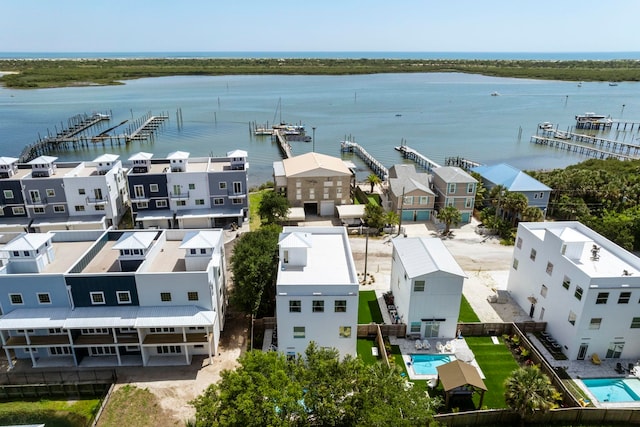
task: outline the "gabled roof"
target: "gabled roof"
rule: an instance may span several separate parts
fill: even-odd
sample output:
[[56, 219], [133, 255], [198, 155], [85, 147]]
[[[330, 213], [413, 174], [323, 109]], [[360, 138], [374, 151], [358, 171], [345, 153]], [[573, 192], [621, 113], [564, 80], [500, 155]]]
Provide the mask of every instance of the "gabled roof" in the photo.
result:
[[244, 150], [241, 150], [237, 149], [232, 151], [227, 152], [227, 157], [244, 157], [244, 158], [248, 157], [248, 152]]
[[432, 171], [433, 174], [439, 176], [444, 181], [448, 183], [473, 183], [478, 181], [462, 169], [458, 167], [450, 166], [444, 166], [442, 167], [434, 168]]
[[190, 153], [182, 151], [175, 151], [167, 155], [167, 159], [171, 160], [173, 159], [177, 160], [182, 159], [188, 159], [190, 154]]
[[40, 156], [28, 162], [29, 165], [33, 165], [45, 163], [46, 164], [50, 164], [54, 162], [58, 159], [57, 157], [45, 156]]
[[309, 233], [299, 232], [295, 231], [297, 232], [283, 233], [279, 240], [279, 246], [286, 248], [295, 248], [299, 247], [306, 248], [310, 248], [312, 245], [312, 235]]
[[140, 152], [133, 155], [128, 159], [129, 161], [140, 160], [150, 160], [153, 156], [153, 154], [151, 153], [144, 152]]
[[20, 159], [9, 157], [0, 157], [0, 164], [5, 165], [10, 165], [15, 163]]
[[156, 236], [156, 232], [126, 232], [119, 238], [117, 242], [113, 247], [114, 250], [129, 249], [147, 249], [152, 243]]
[[503, 185], [508, 191], [521, 192], [551, 191], [552, 189], [535, 179], [518, 169], [505, 163], [491, 166], [482, 165], [471, 169], [479, 174], [485, 179], [494, 185]]
[[341, 159], [319, 153], [311, 152], [283, 160], [283, 165], [285, 173], [287, 177], [307, 177], [330, 176], [338, 175], [351, 176], [351, 172]]
[[119, 159], [119, 155], [112, 154], [106, 153], [98, 157], [93, 160], [95, 162], [113, 162]]
[[210, 231], [194, 231], [186, 233], [179, 248], [182, 249], [193, 249], [216, 248], [220, 239], [221, 235], [221, 231], [216, 231], [212, 230]]
[[44, 245], [48, 241], [52, 239], [52, 234], [48, 233], [30, 233], [19, 236], [11, 241], [5, 245], [2, 249], [6, 251], [28, 251], [37, 249]]
[[440, 271], [445, 272], [462, 277], [466, 277], [465, 273], [439, 238], [431, 238], [419, 237], [413, 238], [393, 239], [392, 242], [399, 256], [401, 262], [410, 278], [418, 277], [430, 273]]
[[404, 194], [417, 190], [425, 192], [432, 195], [435, 195], [433, 191], [429, 188], [429, 175], [426, 173], [418, 173], [413, 165], [398, 164], [400, 165], [393, 165], [389, 170], [389, 183], [392, 193], [397, 196], [401, 196], [404, 190]]
[[442, 383], [444, 391], [449, 391], [462, 386], [469, 385], [486, 391], [487, 388], [475, 367], [459, 360], [455, 360], [446, 364], [442, 365], [436, 367], [438, 373], [438, 377]]

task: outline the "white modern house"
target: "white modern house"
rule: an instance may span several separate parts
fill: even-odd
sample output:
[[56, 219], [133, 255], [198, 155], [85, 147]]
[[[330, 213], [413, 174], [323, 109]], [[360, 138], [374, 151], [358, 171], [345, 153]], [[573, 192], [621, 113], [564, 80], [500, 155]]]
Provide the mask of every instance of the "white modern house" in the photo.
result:
[[284, 227], [279, 239], [279, 258], [276, 291], [276, 306], [278, 341], [278, 350], [289, 356], [302, 355], [312, 340], [320, 347], [329, 347], [336, 348], [342, 357], [356, 354], [358, 303], [358, 279], [347, 234], [345, 227]]
[[407, 334], [418, 335], [425, 338], [455, 338], [459, 314], [464, 279], [466, 275], [439, 238], [415, 238], [393, 239], [393, 247], [390, 289], [393, 295], [399, 321], [408, 324]]
[[640, 258], [620, 247], [579, 222], [538, 222], [519, 224], [513, 259], [508, 281], [508, 289], [512, 297], [534, 320], [547, 322], [547, 330], [558, 343], [563, 353], [571, 360], [583, 360], [595, 353], [601, 358], [615, 358], [636, 359], [640, 357]]

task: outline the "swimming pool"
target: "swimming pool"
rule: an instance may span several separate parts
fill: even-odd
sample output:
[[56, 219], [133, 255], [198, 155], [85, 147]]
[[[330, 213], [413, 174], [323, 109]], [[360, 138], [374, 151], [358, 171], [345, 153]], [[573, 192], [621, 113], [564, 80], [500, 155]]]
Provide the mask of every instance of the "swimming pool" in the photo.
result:
[[437, 375], [437, 367], [450, 362], [456, 360], [455, 356], [447, 354], [412, 354], [411, 359], [412, 367], [415, 374], [420, 375]]
[[582, 379], [582, 381], [587, 388], [599, 402], [623, 402], [640, 401], [640, 380], [636, 378], [600, 378], [598, 379]]

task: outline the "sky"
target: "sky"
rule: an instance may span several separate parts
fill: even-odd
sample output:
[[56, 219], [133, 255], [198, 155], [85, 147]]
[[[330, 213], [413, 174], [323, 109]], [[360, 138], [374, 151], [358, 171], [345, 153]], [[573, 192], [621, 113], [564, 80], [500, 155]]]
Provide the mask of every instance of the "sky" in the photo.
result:
[[4, 0], [0, 9], [0, 52], [275, 52], [317, 51], [444, 52], [623, 52], [640, 51], [640, 31], [638, 27], [640, 0], [394, 0], [102, 0]]

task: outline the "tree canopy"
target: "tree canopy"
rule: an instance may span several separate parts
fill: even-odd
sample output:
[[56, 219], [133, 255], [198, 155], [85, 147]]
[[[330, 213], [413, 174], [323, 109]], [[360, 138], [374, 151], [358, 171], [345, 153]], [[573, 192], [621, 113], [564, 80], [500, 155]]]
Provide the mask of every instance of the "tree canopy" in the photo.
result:
[[384, 211], [382, 207], [376, 204], [372, 203], [368, 203], [365, 207], [365, 212], [363, 220], [368, 227], [373, 228], [377, 230], [381, 230], [385, 224], [385, 216]]
[[537, 412], [545, 412], [553, 408], [557, 407], [556, 400], [560, 399], [561, 395], [556, 391], [547, 375], [541, 371], [537, 365], [532, 365], [515, 370], [512, 374], [505, 382], [505, 402], [516, 412], [520, 415], [522, 427], [527, 417]]
[[258, 212], [263, 223], [274, 223], [286, 219], [290, 208], [290, 205], [288, 199], [282, 195], [277, 193], [274, 191], [266, 191], [263, 195], [259, 205]]
[[448, 235], [450, 231], [451, 225], [456, 225], [460, 223], [461, 219], [461, 214], [459, 210], [453, 206], [447, 206], [443, 208], [438, 212], [438, 219], [445, 224], [445, 228], [443, 232], [444, 235]]
[[234, 286], [231, 296], [231, 302], [244, 312], [255, 315], [272, 315], [275, 302], [275, 285], [277, 262], [277, 249], [278, 239], [281, 228], [275, 224], [262, 227], [256, 231], [241, 234], [234, 248], [230, 261]]
[[407, 387], [406, 382], [397, 368], [390, 369], [380, 364], [365, 366], [361, 359], [347, 356], [341, 360], [336, 349], [320, 349], [312, 342], [303, 355], [289, 361], [281, 352], [250, 351], [239, 357], [240, 366], [234, 371], [226, 370], [222, 372], [220, 381], [208, 387], [203, 394], [190, 403], [196, 408], [196, 426], [305, 426], [338, 425], [349, 426], [428, 425], [433, 422], [433, 413], [441, 400], [429, 398], [424, 391]]

